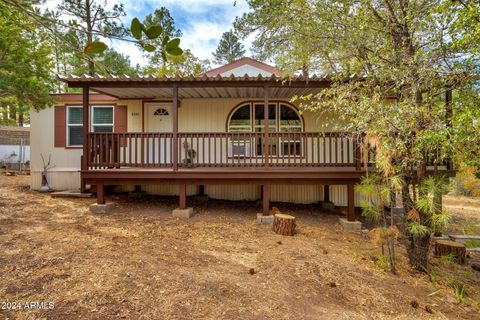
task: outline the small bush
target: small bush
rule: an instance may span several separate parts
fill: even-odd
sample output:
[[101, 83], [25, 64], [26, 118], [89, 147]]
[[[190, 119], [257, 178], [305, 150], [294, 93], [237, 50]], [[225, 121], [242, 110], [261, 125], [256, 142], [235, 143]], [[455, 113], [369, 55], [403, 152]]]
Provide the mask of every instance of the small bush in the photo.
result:
[[390, 264], [388, 256], [383, 254], [379, 254], [375, 256], [376, 258], [375, 262], [376, 266], [383, 270], [387, 271], [390, 270]]
[[479, 169], [475, 167], [461, 166], [455, 177], [454, 182], [452, 185], [453, 193], [457, 195], [469, 196], [476, 197], [480, 197], [480, 180], [477, 176]]

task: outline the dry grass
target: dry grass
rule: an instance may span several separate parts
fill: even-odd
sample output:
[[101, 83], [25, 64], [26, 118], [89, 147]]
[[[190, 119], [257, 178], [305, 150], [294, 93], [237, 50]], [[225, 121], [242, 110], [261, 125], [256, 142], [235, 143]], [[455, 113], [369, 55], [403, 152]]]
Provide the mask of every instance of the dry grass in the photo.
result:
[[[254, 218], [257, 208], [250, 203], [227, 203], [218, 201], [195, 205], [196, 216], [188, 221], [173, 219], [170, 213], [176, 202], [168, 198], [153, 198], [145, 202], [129, 202], [124, 197], [110, 198], [120, 204], [113, 214], [95, 215], [86, 210], [93, 199], [57, 199], [28, 190], [26, 177], [1, 177], [0, 182], [0, 301], [53, 301], [56, 307], [50, 310], [0, 310], [0, 318], [31, 319], [35, 318], [68, 319], [306, 319], [480, 319], [473, 302], [455, 303], [452, 289], [440, 281], [430, 282], [427, 276], [409, 269], [403, 249], [399, 246], [399, 275], [395, 276], [378, 268], [371, 258], [379, 252], [368, 240], [368, 234], [352, 234], [343, 232], [337, 223], [338, 216], [326, 214], [311, 206], [280, 206], [281, 210], [290, 211], [297, 217], [299, 232], [295, 237], [285, 237], [274, 234], [269, 227], [256, 225]], [[455, 266], [455, 271], [468, 270], [469, 266]], [[429, 297], [430, 292], [440, 290], [436, 295]], [[434, 312], [426, 312], [426, 306]]]

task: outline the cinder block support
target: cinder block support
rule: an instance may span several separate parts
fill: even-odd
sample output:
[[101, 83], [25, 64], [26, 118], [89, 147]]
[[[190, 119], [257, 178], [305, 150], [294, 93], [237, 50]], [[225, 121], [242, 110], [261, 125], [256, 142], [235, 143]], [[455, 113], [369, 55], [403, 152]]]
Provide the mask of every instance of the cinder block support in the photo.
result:
[[173, 210], [172, 212], [172, 216], [174, 217], [181, 218], [189, 218], [193, 216], [193, 208], [191, 207], [183, 209], [178, 208]]
[[263, 203], [263, 215], [269, 215], [270, 213], [270, 185], [268, 184], [264, 184], [263, 187], [262, 201]]
[[90, 206], [89, 208], [92, 213], [103, 214], [111, 212], [115, 207], [115, 203], [110, 203], [100, 204], [96, 203], [91, 205]]
[[340, 218], [339, 221], [345, 231], [360, 231], [362, 226], [361, 222], [359, 221], [348, 221], [348, 220], [344, 218]]

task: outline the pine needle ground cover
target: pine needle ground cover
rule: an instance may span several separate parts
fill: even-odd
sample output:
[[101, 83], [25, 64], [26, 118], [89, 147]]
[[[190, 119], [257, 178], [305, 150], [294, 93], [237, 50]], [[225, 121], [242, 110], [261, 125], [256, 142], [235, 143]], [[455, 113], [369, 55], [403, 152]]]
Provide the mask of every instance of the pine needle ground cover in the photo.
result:
[[[398, 244], [398, 275], [392, 275], [377, 263], [378, 248], [370, 242], [368, 233], [343, 233], [338, 223], [338, 215], [325, 213], [313, 206], [278, 205], [281, 211], [295, 215], [297, 222], [297, 234], [292, 237], [276, 235], [269, 226], [255, 224], [256, 210], [254, 203], [212, 201], [195, 205], [196, 215], [190, 220], [173, 219], [170, 212], [176, 205], [175, 198], [152, 198], [143, 202], [133, 202], [122, 196], [109, 197], [120, 205], [111, 215], [94, 215], [86, 209], [95, 199], [64, 199], [29, 191], [28, 177], [16, 176], [12, 177], [0, 176], [0, 296], [2, 301], [46, 301], [54, 303], [54, 309], [32, 310], [0, 310], [0, 318], [27, 319], [37, 318], [60, 319], [80, 318], [85, 319], [271, 319], [474, 319], [480, 317], [478, 310], [480, 278], [471, 268], [436, 259], [427, 274], [410, 269], [403, 247]], [[475, 202], [464, 206], [475, 206], [480, 203]]]

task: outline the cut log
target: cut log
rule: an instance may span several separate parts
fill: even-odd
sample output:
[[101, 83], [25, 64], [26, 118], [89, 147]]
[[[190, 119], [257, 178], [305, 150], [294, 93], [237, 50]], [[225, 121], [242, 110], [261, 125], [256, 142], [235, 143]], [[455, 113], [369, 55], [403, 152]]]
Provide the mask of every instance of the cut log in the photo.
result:
[[463, 264], [466, 262], [466, 249], [464, 244], [457, 242], [449, 240], [439, 240], [435, 242], [435, 256], [439, 257], [444, 256], [451, 254], [455, 254], [455, 259], [458, 263]]
[[295, 221], [295, 217], [290, 215], [279, 213], [277, 213], [273, 216], [275, 217], [273, 225], [273, 231], [278, 234], [287, 236], [291, 236], [295, 235], [295, 229], [296, 225]]

